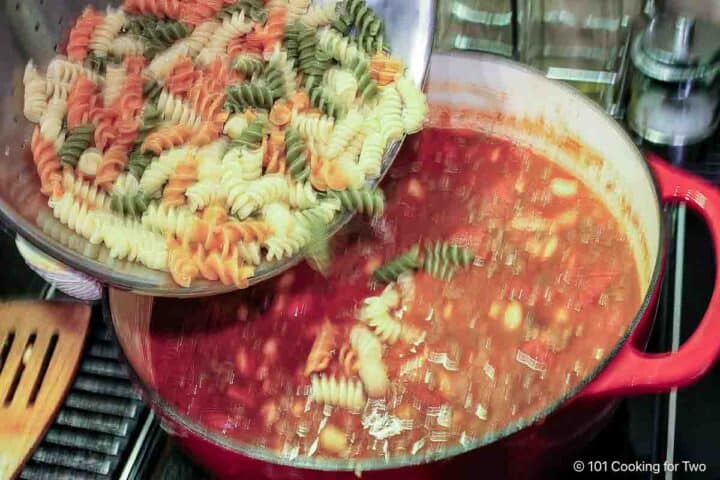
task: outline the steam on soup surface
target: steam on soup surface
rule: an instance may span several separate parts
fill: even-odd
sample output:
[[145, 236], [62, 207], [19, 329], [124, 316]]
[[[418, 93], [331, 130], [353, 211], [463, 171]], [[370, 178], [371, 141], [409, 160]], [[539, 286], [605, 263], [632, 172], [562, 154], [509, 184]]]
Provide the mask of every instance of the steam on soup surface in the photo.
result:
[[[336, 255], [327, 278], [303, 266], [249, 291], [199, 301], [157, 300], [152, 323], [152, 360], [160, 394], [182, 413], [211, 429], [238, 440], [276, 450], [287, 457], [318, 456], [362, 458], [425, 454], [432, 450], [468, 442], [539, 413], [593, 371], [623, 335], [641, 302], [637, 271], [626, 236], [604, 205], [580, 182], [544, 158], [506, 142], [468, 131], [429, 129], [409, 141], [384, 186], [389, 198], [384, 216], [369, 223], [355, 222], [335, 244]], [[412, 268], [390, 284], [373, 281], [374, 270], [416, 245], [431, 245], [437, 241], [465, 248], [474, 255], [469, 266], [445, 251], [448, 262]]]

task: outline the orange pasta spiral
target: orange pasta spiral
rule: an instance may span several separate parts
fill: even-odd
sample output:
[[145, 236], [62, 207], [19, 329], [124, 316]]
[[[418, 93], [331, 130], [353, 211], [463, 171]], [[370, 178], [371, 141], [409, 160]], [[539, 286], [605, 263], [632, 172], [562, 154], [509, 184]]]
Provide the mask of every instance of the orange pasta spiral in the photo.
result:
[[182, 124], [162, 128], [149, 134], [141, 146], [142, 153], [151, 152], [159, 156], [165, 150], [184, 144], [192, 137], [194, 133], [191, 127]]
[[102, 160], [97, 168], [95, 184], [109, 191], [115, 181], [123, 171], [128, 161], [128, 147], [121, 144], [112, 144], [104, 154]]
[[39, 127], [36, 127], [31, 140], [31, 150], [33, 158], [40, 180], [42, 193], [47, 196], [57, 197], [63, 194], [61, 166], [54, 143], [41, 135]]
[[182, 96], [186, 95], [192, 86], [198, 79], [199, 75], [194, 66], [192, 59], [189, 57], [183, 57], [178, 60], [170, 74], [166, 80], [165, 86], [168, 91], [174, 95]]
[[272, 52], [276, 45], [281, 41], [284, 36], [287, 22], [287, 8], [283, 7], [270, 8], [265, 25], [251, 32], [247, 36], [247, 43], [251, 46], [261, 44], [265, 52]]
[[92, 35], [96, 27], [103, 22], [103, 17], [91, 7], [87, 7], [83, 12], [70, 32], [67, 47], [67, 53], [69, 60], [76, 62], [82, 62], [87, 56]]
[[128, 75], [141, 75], [147, 63], [146, 58], [142, 55], [132, 55], [126, 57], [123, 63], [123, 65]]
[[207, 90], [218, 93], [222, 93], [230, 84], [237, 82], [239, 77], [237, 72], [231, 68], [228, 59], [218, 57], [203, 70], [203, 82]]
[[201, 147], [209, 144], [220, 137], [222, 130], [222, 125], [219, 125], [213, 122], [203, 121], [194, 133], [189, 142], [191, 145]]
[[185, 193], [189, 187], [197, 181], [197, 162], [193, 157], [192, 159], [182, 163], [176, 168], [175, 172], [171, 175], [163, 192], [163, 203], [170, 207], [177, 207], [185, 204]]
[[168, 264], [169, 270], [175, 282], [179, 285], [185, 287], [189, 287], [194, 279], [199, 276], [199, 269], [196, 261], [188, 247], [183, 245], [174, 238], [169, 238], [167, 242], [168, 246]]
[[305, 366], [304, 373], [307, 377], [313, 373], [324, 371], [328, 367], [335, 351], [337, 335], [337, 330], [328, 319], [325, 319], [316, 336]]
[[248, 287], [248, 280], [254, 273], [254, 267], [244, 265], [236, 248], [233, 248], [228, 254], [224, 255], [217, 251], [207, 252], [202, 246], [198, 246], [195, 251], [194, 258], [202, 276], [206, 279], [212, 281], [219, 281], [225, 285], [233, 285], [238, 288], [243, 289]]
[[115, 110], [110, 108], [101, 108], [93, 115], [95, 124], [94, 138], [96, 147], [103, 151], [117, 138], [117, 131], [116, 126], [117, 114]]
[[197, 114], [206, 119], [212, 118], [215, 114], [221, 110], [225, 97], [224, 93], [220, 92], [213, 92], [208, 90], [202, 85], [196, 85], [190, 90], [188, 97], [190, 106]]
[[273, 230], [266, 222], [255, 220], [240, 221], [232, 220], [215, 227], [210, 239], [205, 243], [205, 247], [209, 250], [219, 250], [226, 253], [236, 244], [241, 241], [249, 243], [254, 242], [262, 243], [273, 234]]
[[154, 15], [158, 17], [166, 17], [176, 19], [180, 17], [181, 4], [180, 0], [126, 0], [123, 5], [123, 9], [131, 13], [136, 13], [148, 15]]
[[183, 22], [193, 26], [196, 26], [208, 19], [215, 16], [224, 5], [224, 0], [188, 0], [181, 6], [179, 19]]
[[264, 149], [265, 153], [263, 160], [263, 164], [265, 168], [266, 173], [277, 173], [284, 174], [286, 169], [285, 140], [285, 136], [282, 130], [273, 127], [267, 149]]
[[118, 120], [115, 126], [116, 138], [114, 143], [130, 147], [136, 140], [138, 132], [138, 120], [134, 118], [126, 118]]
[[231, 59], [232, 58], [242, 53], [246, 53], [263, 54], [263, 45], [261, 41], [256, 38], [248, 38], [248, 35], [240, 35], [230, 40], [228, 44], [228, 53]]
[[97, 92], [97, 88], [95, 83], [88, 79], [85, 75], [81, 75], [76, 81], [69, 92], [67, 104], [68, 113], [67, 114], [67, 125], [69, 130], [73, 130], [76, 126], [89, 123], [91, 119], [91, 110], [94, 99], [93, 97]]
[[143, 106], [143, 82], [140, 74], [134, 74], [128, 73], [125, 83], [117, 99], [114, 103], [112, 107], [117, 113], [120, 118], [134, 118]]
[[372, 57], [370, 65], [371, 72], [371, 76], [379, 85], [384, 86], [389, 84], [396, 80], [399, 75], [402, 75], [405, 70], [405, 66], [401, 61], [382, 52], [379, 52]]

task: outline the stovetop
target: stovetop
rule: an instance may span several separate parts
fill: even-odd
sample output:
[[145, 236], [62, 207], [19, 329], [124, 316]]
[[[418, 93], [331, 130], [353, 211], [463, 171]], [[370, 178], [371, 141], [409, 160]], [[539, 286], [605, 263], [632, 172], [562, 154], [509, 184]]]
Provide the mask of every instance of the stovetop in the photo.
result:
[[[91, 331], [78, 375], [53, 426], [21, 475], [22, 479], [104, 479], [138, 480], [143, 479], [191, 480], [212, 478], [175, 447], [171, 439], [161, 429], [157, 420], [132, 389], [119, 354], [119, 348], [101, 317], [100, 308], [95, 308]], [[599, 478], [644, 479], [720, 479], [720, 367], [716, 368], [690, 388], [664, 395], [642, 396], [623, 400], [609, 425], [586, 447], [578, 458], [586, 466], [592, 461], [641, 471], [630, 473], [608, 473], [575, 472], [572, 463], [552, 478], [594, 479]], [[683, 207], [672, 206], [667, 208], [667, 220], [671, 234], [665, 278], [656, 321], [649, 345], [649, 351], [668, 351], [672, 345], [674, 327], [683, 341], [693, 332], [709, 301], [715, 272], [715, 262], [710, 245], [709, 233], [700, 219]], [[62, 296], [28, 269], [17, 253], [12, 237], [0, 234], [0, 297], [5, 298], [54, 298]], [[716, 142], [717, 148], [710, 152], [701, 152], [703, 161], [687, 160], [684, 167], [717, 182], [720, 178], [720, 142]], [[684, 471], [652, 473], [652, 465], [661, 465], [667, 461], [681, 465], [688, 461], [704, 471], [690, 473]]]

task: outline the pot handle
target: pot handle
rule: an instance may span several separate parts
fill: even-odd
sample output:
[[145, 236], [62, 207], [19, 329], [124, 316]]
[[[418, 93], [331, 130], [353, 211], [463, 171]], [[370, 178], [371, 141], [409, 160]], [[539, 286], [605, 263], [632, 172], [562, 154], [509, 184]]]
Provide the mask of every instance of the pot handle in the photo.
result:
[[[611, 396], [665, 392], [673, 388], [684, 387], [696, 381], [706, 373], [720, 356], [720, 263], [716, 272], [714, 289], [708, 308], [695, 332], [676, 352], [650, 354], [637, 349], [640, 342], [638, 328], [633, 332], [626, 348], [622, 348], [603, 372], [583, 390], [583, 396]], [[714, 186], [697, 177], [671, 166], [655, 155], [648, 155], [648, 161], [655, 175], [663, 203], [684, 203], [703, 218], [710, 230], [715, 258], [720, 260], [720, 191]]]

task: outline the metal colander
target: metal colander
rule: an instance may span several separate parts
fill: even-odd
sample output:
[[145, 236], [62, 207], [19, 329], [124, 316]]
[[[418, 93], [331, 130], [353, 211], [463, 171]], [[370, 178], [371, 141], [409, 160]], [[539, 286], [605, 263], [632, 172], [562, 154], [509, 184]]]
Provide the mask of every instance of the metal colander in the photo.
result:
[[[111, 259], [107, 248], [89, 243], [56, 220], [47, 205], [47, 199], [40, 194], [40, 186], [28, 147], [33, 126], [23, 117], [23, 70], [31, 57], [42, 70], [58, 52], [62, 52], [68, 31], [85, 6], [92, 5], [102, 10], [106, 4], [116, 5], [120, 3], [103, 0], [1, 0], [3, 16], [0, 20], [0, 51], [2, 55], [0, 73], [2, 108], [0, 116], [0, 143], [3, 147], [0, 171], [0, 220], [42, 252], [69, 267], [91, 276], [106, 284], [144, 294], [184, 297], [220, 294], [234, 289], [215, 282], [196, 281], [190, 288], [179, 288], [166, 273], [147, 269], [139, 264]], [[420, 86], [425, 78], [430, 53], [434, 20], [434, 0], [369, 0], [368, 2], [386, 21], [388, 39], [395, 55], [403, 59], [408, 67], [410, 75]], [[278, 263], [262, 266], [251, 280], [252, 285], [278, 274], [298, 262], [298, 257]], [[401, 142], [397, 142], [385, 154], [383, 174], [387, 171], [399, 149]], [[334, 233], [351, 217], [346, 215], [337, 220], [330, 230]]]

